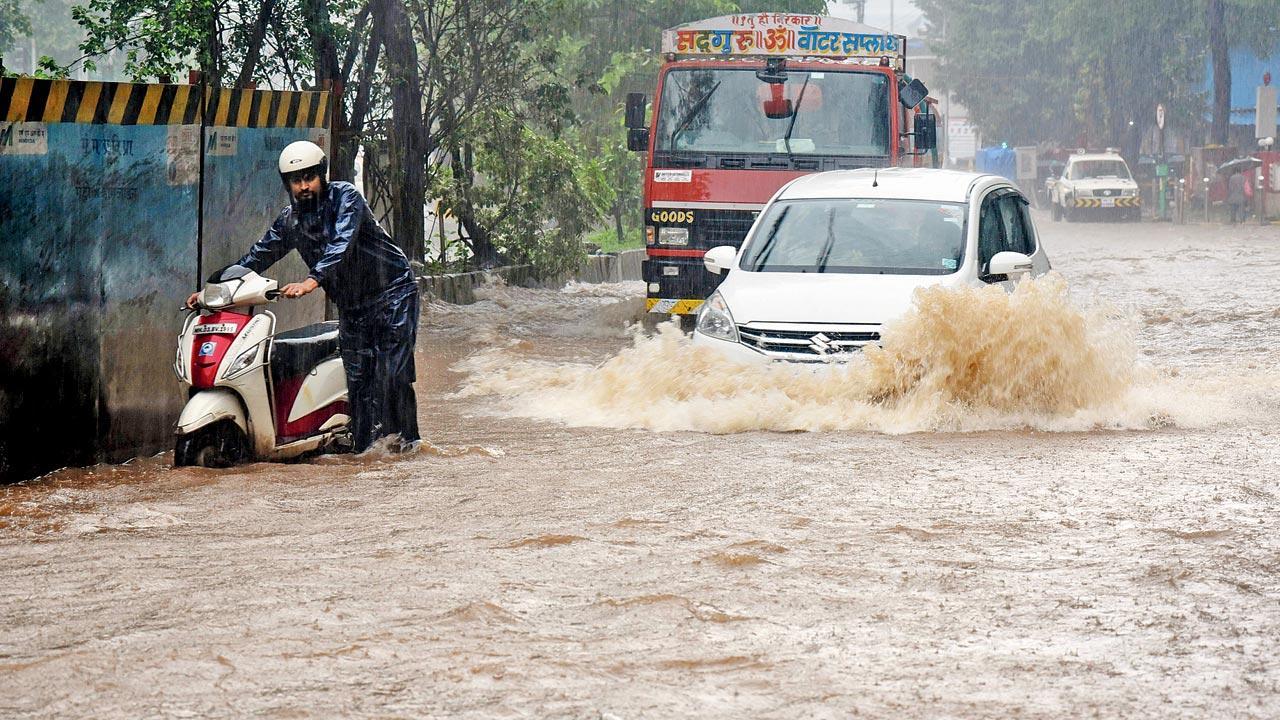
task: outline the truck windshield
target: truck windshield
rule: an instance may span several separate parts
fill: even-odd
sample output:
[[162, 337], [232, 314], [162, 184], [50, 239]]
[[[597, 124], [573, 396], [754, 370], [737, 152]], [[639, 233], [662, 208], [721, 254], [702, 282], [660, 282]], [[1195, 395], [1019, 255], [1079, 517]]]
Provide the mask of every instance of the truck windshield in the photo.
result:
[[937, 275], [955, 273], [963, 260], [965, 205], [930, 201], [873, 199], [779, 201], [760, 220], [743, 253], [740, 269], [756, 272], [904, 274]]
[[[788, 70], [785, 82], [775, 87], [757, 78], [753, 68], [674, 69], [666, 75], [660, 101], [656, 149], [664, 152], [783, 153], [794, 155], [888, 156], [890, 148], [888, 82], [885, 74], [847, 71], [806, 72]], [[785, 108], [788, 101], [792, 112], [781, 117], [768, 117], [766, 105]]]
[[1125, 162], [1117, 160], [1092, 160], [1090, 161], [1080, 161], [1073, 164], [1073, 179], [1114, 178], [1131, 179]]

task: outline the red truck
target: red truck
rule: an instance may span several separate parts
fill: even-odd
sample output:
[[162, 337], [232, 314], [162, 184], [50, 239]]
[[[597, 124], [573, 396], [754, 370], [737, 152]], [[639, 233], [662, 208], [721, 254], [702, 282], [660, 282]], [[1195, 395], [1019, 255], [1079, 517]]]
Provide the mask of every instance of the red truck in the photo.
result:
[[757, 13], [722, 16], [674, 27], [663, 32], [663, 56], [651, 115], [646, 117], [647, 97], [641, 93], [628, 94], [626, 109], [629, 149], [648, 153], [643, 197], [647, 255], [644, 265], [648, 312], [692, 316], [723, 277], [706, 272], [701, 258], [709, 248], [722, 245], [740, 246], [760, 209], [781, 186], [803, 174], [828, 170], [922, 164], [936, 145], [936, 121], [924, 84], [905, 75], [906, 38], [848, 20], [816, 15]]

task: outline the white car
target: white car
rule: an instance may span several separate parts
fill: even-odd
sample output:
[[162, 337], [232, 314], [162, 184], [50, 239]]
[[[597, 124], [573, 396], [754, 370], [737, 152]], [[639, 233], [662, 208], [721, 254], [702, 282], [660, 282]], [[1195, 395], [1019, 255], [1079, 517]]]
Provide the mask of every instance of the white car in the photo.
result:
[[864, 344], [879, 342], [881, 326], [908, 311], [915, 288], [933, 285], [959, 287], [1001, 283], [1011, 290], [1018, 278], [1046, 273], [1051, 267], [1033, 224], [1025, 196], [1007, 180], [999, 176], [930, 169], [891, 168], [825, 172], [800, 177], [779, 190], [762, 210], [739, 251], [727, 245], [708, 250], [703, 262], [710, 272], [729, 274], [699, 311], [693, 343], [713, 347], [741, 360], [814, 362], [846, 359]]
[[1140, 221], [1141, 199], [1137, 183], [1133, 179], [1125, 161], [1117, 152], [1100, 153], [1077, 153], [1069, 158], [1061, 177], [1051, 183], [1049, 188], [1053, 219], [1072, 221], [1086, 216], [1107, 217], [1129, 221]]

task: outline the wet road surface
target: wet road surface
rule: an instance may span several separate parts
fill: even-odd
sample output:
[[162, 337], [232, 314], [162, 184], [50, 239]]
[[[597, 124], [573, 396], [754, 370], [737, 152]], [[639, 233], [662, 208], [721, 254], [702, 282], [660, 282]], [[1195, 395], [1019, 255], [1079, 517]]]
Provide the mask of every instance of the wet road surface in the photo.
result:
[[[723, 366], [670, 332], [634, 343], [625, 326], [639, 315], [641, 285], [572, 286], [561, 292], [498, 288], [473, 307], [428, 307], [419, 360], [421, 422], [431, 446], [413, 457], [378, 454], [224, 470], [170, 469], [170, 455], [59, 473], [0, 492], [0, 717], [844, 718], [849, 717], [1275, 717], [1280, 715], [1280, 353], [1280, 226], [1039, 225], [1064, 286], [1048, 281], [1014, 297], [939, 297], [886, 342], [886, 353], [846, 369], [756, 371]], [[977, 363], [967, 337], [1001, 333]], [[947, 316], [950, 331], [925, 320]]]

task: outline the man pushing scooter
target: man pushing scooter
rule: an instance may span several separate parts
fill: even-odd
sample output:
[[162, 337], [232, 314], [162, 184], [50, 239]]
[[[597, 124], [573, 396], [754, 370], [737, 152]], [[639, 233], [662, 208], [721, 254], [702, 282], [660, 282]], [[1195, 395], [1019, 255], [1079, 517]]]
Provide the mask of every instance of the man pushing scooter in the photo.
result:
[[[380, 437], [399, 436], [399, 451], [415, 448], [420, 440], [416, 414], [414, 350], [419, 313], [419, 296], [407, 257], [377, 222], [364, 199], [351, 183], [326, 180], [327, 159], [320, 146], [301, 140], [286, 146], [279, 157], [279, 172], [292, 200], [262, 237], [236, 264], [261, 273], [292, 250], [297, 250], [311, 271], [305, 280], [282, 287], [282, 296], [295, 299], [322, 287], [339, 310], [339, 345], [348, 385], [353, 445], [357, 453], [367, 449]], [[187, 307], [195, 307], [200, 293], [193, 293]]]

